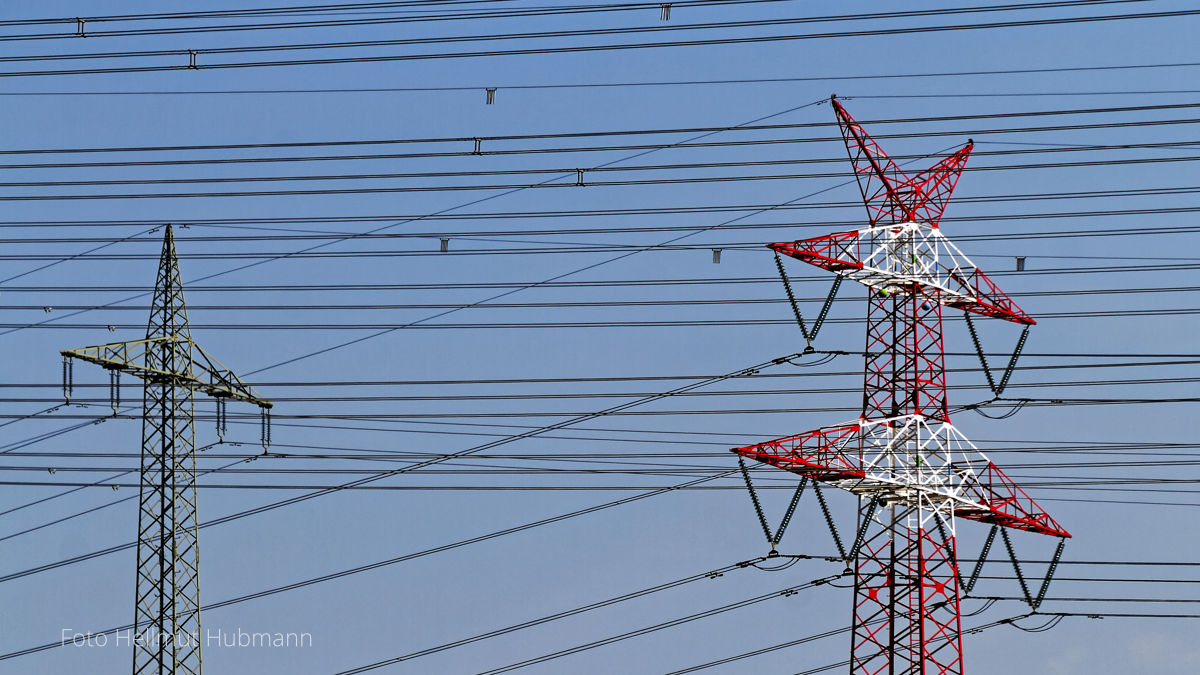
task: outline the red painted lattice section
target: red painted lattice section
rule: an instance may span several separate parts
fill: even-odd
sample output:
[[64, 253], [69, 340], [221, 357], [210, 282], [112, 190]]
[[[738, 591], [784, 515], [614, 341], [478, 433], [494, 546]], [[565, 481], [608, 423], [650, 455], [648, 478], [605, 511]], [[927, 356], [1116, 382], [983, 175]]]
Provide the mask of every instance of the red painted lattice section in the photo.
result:
[[[902, 425], [906, 419], [948, 428], [942, 326], [942, 305], [1026, 325], [1036, 323], [983, 273], [967, 264], [932, 273], [918, 262], [942, 259], [933, 256], [938, 224], [972, 148], [971, 143], [914, 177], [907, 176], [835, 99], [833, 105], [867, 210], [871, 228], [770, 245], [778, 252], [869, 285], [862, 420], [732, 450], [747, 457], [860, 494], [860, 522], [866, 522], [861, 546], [855, 554], [855, 596], [851, 675], [961, 675], [963, 668], [960, 629], [958, 573], [953, 534], [927, 527], [936, 518], [964, 518], [1030, 532], [1063, 537], [1071, 536], [990, 461], [950, 463], [935, 474], [920, 462], [923, 449], [891, 448], [893, 435], [867, 433], [869, 425]], [[885, 452], [917, 458], [915, 475], [945, 477], [941, 492], [905, 483], [914, 472], [879, 471], [877, 459]], [[875, 262], [883, 245], [889, 246], [881, 268]], [[876, 500], [883, 500], [883, 511], [875, 512]]]
[[973, 146], [970, 141], [966, 146], [914, 177], [909, 177], [878, 145], [834, 98], [832, 103], [868, 212], [868, 218], [871, 225], [905, 222], [919, 222], [937, 226]]
[[995, 465], [989, 461], [956, 465], [952, 468], [961, 474], [972, 470], [975, 475], [974, 480], [967, 484], [969, 489], [967, 498], [986, 506], [987, 510], [956, 509], [956, 515], [969, 519], [1035, 533], [1066, 537], [1072, 536], [1063, 528], [1030, 497]]
[[864, 541], [855, 573], [855, 623], [852, 640], [851, 672], [867, 675], [892, 675], [898, 673], [929, 675], [949, 675], [962, 673], [962, 655], [960, 645], [959, 576], [952, 541], [938, 541], [933, 532], [915, 523], [920, 514], [914, 509], [893, 511], [892, 520], [884, 525], [874, 522]]
[[[869, 493], [875, 489], [863, 464], [863, 455], [871, 450], [870, 439], [864, 436], [862, 426], [857, 422], [823, 428], [755, 445], [732, 449], [736, 454], [823, 482], [859, 480], [862, 494]], [[964, 503], [955, 507], [955, 515], [972, 520], [999, 525], [1038, 534], [1063, 537], [1071, 537], [1049, 514], [991, 462], [982, 460], [954, 463], [950, 469], [961, 478], [964, 489], [962, 499], [980, 506], [970, 506]]]
[[[941, 301], [947, 306], [981, 315], [1005, 320], [1024, 325], [1033, 325], [1037, 322], [1026, 313], [985, 274], [976, 267], [948, 269], [946, 273], [949, 290], [955, 294], [945, 294]], [[773, 243], [767, 246], [778, 252], [832, 272], [852, 275], [864, 270], [864, 261], [874, 244], [874, 238], [857, 230], [789, 242]], [[913, 283], [897, 281], [896, 286], [906, 292], [913, 292]]]

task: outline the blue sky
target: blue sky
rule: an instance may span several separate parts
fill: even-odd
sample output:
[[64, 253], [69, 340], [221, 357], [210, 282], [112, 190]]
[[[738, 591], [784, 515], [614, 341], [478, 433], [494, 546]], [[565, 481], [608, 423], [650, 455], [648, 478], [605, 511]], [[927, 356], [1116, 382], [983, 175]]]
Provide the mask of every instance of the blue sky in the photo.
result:
[[[953, 240], [1038, 320], [1008, 394], [1037, 400], [1186, 398], [1195, 392], [1195, 16], [645, 49], [243, 68], [0, 78], [7, 150], [426, 140], [327, 147], [5, 154], [1, 336], [7, 363], [0, 430], [0, 537], [16, 534], [136, 494], [132, 487], [93, 487], [10, 511], [137, 466], [141, 422], [135, 416], [105, 420], [107, 379], [100, 369], [78, 364], [74, 378], [88, 405], [46, 411], [58, 402], [59, 350], [143, 335], [163, 223], [175, 223], [195, 340], [277, 402], [272, 451], [289, 455], [241, 463], [200, 480], [200, 520], [207, 521], [418, 460], [398, 453], [452, 453], [797, 352], [804, 348], [763, 243], [853, 228], [865, 220], [829, 107], [834, 92], [890, 153], [924, 166], [973, 137], [976, 147], [942, 227]], [[202, 602], [209, 604], [410, 554], [737, 468], [724, 450], [853, 418], [861, 400], [861, 358], [816, 356], [371, 484], [201, 530]], [[206, 630], [298, 631], [313, 635], [306, 649], [210, 648], [203, 654], [209, 673], [335, 673], [759, 557], [768, 550], [738, 475], [204, 613]], [[1073, 535], [1067, 561], [1193, 561], [1192, 403], [1029, 405], [1007, 420], [956, 412], [959, 429], [1030, 490]], [[894, 3], [826, 4], [790, 1], [673, 9], [662, 23], [657, 6], [638, 11], [452, 22], [0, 42], [0, 56], [196, 49], [198, 63], [675, 40], [666, 33], [243, 55], [204, 53], [215, 48], [596, 28], [637, 27], [895, 11]], [[841, 565], [808, 559], [777, 573], [747, 568], [378, 670], [413, 673], [481, 672], [837, 574]], [[523, 668], [538, 673], [670, 672], [849, 625], [851, 591], [826, 585]], [[1043, 634], [1001, 625], [964, 639], [972, 674], [1195, 672], [1191, 621], [1151, 618], [1066, 619]], [[0, 582], [0, 654], [57, 641], [63, 629], [104, 630], [131, 620], [134, 553], [130, 549]], [[1078, 599], [1191, 599], [1195, 567], [1061, 565], [1044, 610], [1083, 613], [1189, 613], [1194, 606]], [[135, 534], [134, 499], [1, 541], [0, 577], [127, 543]], [[772, 36], [1192, 9], [1189, 2], [1163, 1], [682, 32], [688, 38]], [[122, 647], [62, 647], [0, 662], [8, 673], [123, 672], [130, 652]], [[797, 673], [847, 658], [844, 633], [712, 668], [710, 672]], [[946, 320], [953, 406], [990, 399], [962, 321]], [[857, 352], [862, 348], [862, 288], [846, 283], [816, 347]], [[253, 410], [231, 404], [230, 442], [203, 452], [202, 470], [248, 459], [260, 452]], [[779, 550], [791, 554], [833, 554], [833, 546], [813, 496], [806, 495]], [[322, 161], [188, 164], [175, 166], [17, 167], [38, 164], [318, 156]], [[73, 17], [96, 11], [86, 3], [6, 3], [2, 19]], [[281, 190], [380, 189], [342, 194], [64, 199], [81, 196]], [[10, 182], [290, 177], [272, 182], [11, 186]], [[778, 518], [796, 482], [767, 468], [755, 473], [771, 518]], [[788, 266], [808, 317], [830, 280], [814, 268]], [[691, 143], [712, 146], [668, 147], [711, 132], [493, 140], [497, 136], [723, 128]], [[1020, 329], [996, 321], [979, 322], [985, 346], [1002, 364]], [[1028, 611], [1013, 599], [964, 619], [964, 627], [989, 623]], [[1029, 560], [1046, 560], [1054, 541], [1015, 534], [1017, 549]], [[215, 443], [211, 403], [198, 396], [197, 446]], [[1021, 594], [1012, 579], [984, 579], [979, 594], [1014, 598]], [[853, 526], [853, 500], [827, 491], [843, 533]], [[962, 555], [975, 556], [986, 530], [960, 522]], [[529, 469], [663, 469], [663, 473], [529, 473]], [[0, 62], [0, 74], [83, 62]], [[86, 61], [87, 67], [175, 62], [174, 57]], [[113, 13], [165, 11], [160, 3], [123, 2]], [[314, 175], [414, 174], [414, 177], [311, 179]], [[1096, 196], [1095, 192], [1179, 188], [1158, 194]], [[472, 156], [474, 138], [484, 150], [555, 150]], [[1010, 577], [1000, 551], [985, 571]], [[1089, 466], [1089, 462], [1163, 462], [1160, 466]], [[1139, 479], [1136, 485], [1082, 485], [1089, 480]], [[528, 85], [660, 84], [519, 89]], [[357, 154], [449, 155], [350, 159]], [[127, 381], [122, 398], [136, 402], [139, 390]], [[446, 172], [529, 172], [431, 177]], [[745, 131], [739, 125], [804, 125]]]

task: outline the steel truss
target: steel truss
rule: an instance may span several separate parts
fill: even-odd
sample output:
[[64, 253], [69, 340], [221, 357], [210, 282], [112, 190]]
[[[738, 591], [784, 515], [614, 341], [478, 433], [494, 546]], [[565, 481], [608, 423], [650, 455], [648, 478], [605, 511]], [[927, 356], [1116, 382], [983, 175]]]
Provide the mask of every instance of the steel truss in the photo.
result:
[[942, 307], [948, 307], [1028, 326], [1036, 323], [941, 233], [938, 223], [972, 148], [971, 143], [913, 178], [900, 169], [835, 99], [831, 99], [868, 212], [869, 226], [855, 231], [769, 245], [775, 252], [810, 263], [868, 287], [868, 302], [862, 415], [857, 420], [733, 450], [737, 454], [849, 491], [859, 497], [859, 533], [847, 558], [854, 560], [855, 594], [850, 673], [857, 675], [960, 675], [963, 671], [959, 604], [961, 580], [955, 548], [955, 517], [1064, 538], [1071, 536], [953, 426], [948, 417], [944, 364]]
[[126, 372], [144, 381], [142, 448], [140, 482], [132, 673], [136, 675], [201, 674], [198, 526], [193, 392], [200, 391], [216, 398], [223, 418], [224, 401], [231, 399], [256, 404], [265, 413], [273, 406], [192, 341], [172, 230], [167, 225], [145, 339], [62, 351], [65, 361], [65, 391], [70, 392], [70, 358], [96, 363], [112, 373], [114, 414], [118, 405], [118, 373]]

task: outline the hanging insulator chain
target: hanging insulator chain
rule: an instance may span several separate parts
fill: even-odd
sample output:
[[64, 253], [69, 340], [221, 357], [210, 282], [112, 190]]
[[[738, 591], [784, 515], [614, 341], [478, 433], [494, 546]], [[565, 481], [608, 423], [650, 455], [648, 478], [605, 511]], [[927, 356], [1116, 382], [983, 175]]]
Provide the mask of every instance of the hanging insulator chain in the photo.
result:
[[1048, 568], [1047, 573], [1036, 599], [1031, 607], [1036, 611], [1044, 599], [1051, 581], [1064, 549], [1066, 541], [1065, 537], [1061, 538]]
[[825, 499], [819, 487], [819, 483], [814, 480], [813, 485], [815, 494], [833, 538], [835, 544], [842, 559], [848, 562], [849, 559]]
[[772, 550], [779, 543], [794, 513], [801, 498], [808, 481], [808, 476], [803, 476], [798, 486], [774, 536], [771, 540]]
[[866, 532], [872, 518], [879, 503], [875, 498], [870, 498], [867, 507], [865, 515], [862, 519], [854, 542], [849, 557], [846, 559], [847, 563], [857, 557], [865, 538]]
[[1006, 387], [1012, 373], [1026, 341], [1029, 330], [1028, 324], [1024, 328], [1019, 338], [1009, 363], [996, 390], [997, 397], [1001, 394]]
[[988, 534], [972, 575], [965, 585], [965, 590], [968, 595], [971, 592], [978, 579], [989, 553], [999, 526], [994, 524]]
[[1013, 353], [1007, 366], [1004, 371], [998, 384], [994, 380], [993, 374], [988, 364], [977, 333], [969, 313], [964, 314], [969, 333], [978, 355], [989, 386], [995, 396], [1000, 396], [1005, 389], [1025, 344], [1029, 330], [1029, 325], [1025, 326], [1019, 337]]
[[64, 400], [66, 404], [70, 404], [70, 399], [73, 392], [73, 363], [69, 357], [64, 356], [63, 360], [62, 383]]
[[1001, 530], [1001, 535], [1013, 565], [1013, 567], [1027, 603], [1034, 609], [1036, 609], [1033, 599], [1029, 592], [1027, 584], [1011, 543], [1011, 541], [1006, 528]]
[[815, 339], [826, 318], [837, 293], [843, 278], [839, 275], [835, 276], [830, 290], [809, 336], [810, 343]]
[[964, 316], [969, 333], [976, 350], [990, 389], [997, 397], [999, 394], [993, 375], [987, 361], [975, 328], [969, 312], [964, 312]]
[[215, 399], [216, 409], [216, 431], [218, 436], [219, 442], [223, 442], [224, 436], [227, 430], [227, 409], [226, 411], [227, 401], [225, 397], [218, 397]]
[[766, 538], [768, 542], [772, 543], [772, 550], [774, 550], [773, 538], [762, 508], [750, 478], [749, 473], [742, 456], [738, 455], [738, 461], [739, 467], [743, 476], [749, 495]]
[[110, 403], [114, 417], [118, 413], [120, 405], [120, 371], [116, 369], [109, 370], [110, 380]]
[[271, 440], [271, 434], [270, 413], [268, 408], [261, 408], [261, 443], [264, 451], [270, 446]]
[[799, 327], [807, 343], [811, 345], [811, 338], [788, 279], [782, 262], [778, 253], [774, 251], [775, 262], [781, 279]]

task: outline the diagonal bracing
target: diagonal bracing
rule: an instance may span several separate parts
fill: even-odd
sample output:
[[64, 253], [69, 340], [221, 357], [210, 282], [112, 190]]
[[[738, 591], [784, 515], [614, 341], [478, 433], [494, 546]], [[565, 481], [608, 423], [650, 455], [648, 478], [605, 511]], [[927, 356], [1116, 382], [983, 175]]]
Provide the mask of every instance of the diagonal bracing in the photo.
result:
[[869, 226], [854, 231], [768, 245], [775, 251], [862, 283], [868, 290], [863, 407], [857, 420], [733, 450], [738, 454], [845, 490], [859, 497], [859, 535], [853, 550], [855, 582], [854, 618], [850, 670], [853, 675], [961, 675], [963, 671], [959, 602], [961, 581], [955, 548], [956, 517], [1065, 539], [1071, 536], [951, 424], [947, 410], [942, 323], [943, 306], [1028, 326], [1036, 323], [941, 233], [938, 223], [972, 148], [971, 143], [916, 176], [906, 175], [834, 98], [832, 102], [867, 209]]
[[140, 480], [132, 672], [136, 675], [200, 675], [201, 653], [197, 498], [193, 393], [199, 391], [217, 399], [218, 431], [224, 433], [224, 403], [230, 399], [255, 404], [263, 411], [263, 445], [269, 442], [268, 412], [272, 405], [192, 341], [172, 229], [167, 225], [145, 339], [64, 350], [65, 390], [70, 391], [71, 358], [94, 363], [111, 372], [115, 410], [119, 373], [127, 373], [144, 381], [143, 423]]

